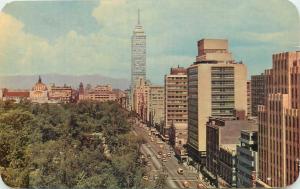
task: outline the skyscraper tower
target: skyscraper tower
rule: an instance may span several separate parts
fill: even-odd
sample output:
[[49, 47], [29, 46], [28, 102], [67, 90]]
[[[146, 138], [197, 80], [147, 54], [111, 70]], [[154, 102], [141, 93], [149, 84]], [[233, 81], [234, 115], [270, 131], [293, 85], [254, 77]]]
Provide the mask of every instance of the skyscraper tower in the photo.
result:
[[138, 10], [138, 22], [134, 29], [133, 34], [131, 40], [131, 92], [133, 92], [132, 89], [133, 89], [138, 78], [142, 77], [146, 82], [146, 36], [143, 28], [141, 24], [140, 23], [140, 10]]

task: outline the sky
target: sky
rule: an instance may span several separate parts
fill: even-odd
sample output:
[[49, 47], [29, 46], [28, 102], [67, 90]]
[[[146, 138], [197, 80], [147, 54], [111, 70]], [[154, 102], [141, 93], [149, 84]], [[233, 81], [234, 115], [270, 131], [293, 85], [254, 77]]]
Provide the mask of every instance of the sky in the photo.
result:
[[84, 1], [25, 1], [13, 2], [5, 5], [0, 15], [0, 75], [25, 75], [55, 73], [72, 75], [95, 74], [116, 78], [123, 78], [130, 79], [131, 59], [131, 38], [132, 32], [137, 22], [137, 10], [141, 8], [141, 21], [147, 36], [147, 76], [153, 83], [162, 84], [164, 75], [168, 73], [170, 68], [178, 65], [187, 67], [194, 62], [197, 54], [197, 41], [203, 38], [224, 38], [229, 40], [229, 47], [236, 61], [242, 61], [247, 65], [249, 75], [258, 74], [271, 67], [272, 62], [271, 55], [278, 52], [299, 50], [300, 38], [300, 28], [299, 15], [295, 6], [287, 0], [253, 0], [249, 1], [231, 0], [189, 0], [185, 1], [177, 0], [88, 0]]

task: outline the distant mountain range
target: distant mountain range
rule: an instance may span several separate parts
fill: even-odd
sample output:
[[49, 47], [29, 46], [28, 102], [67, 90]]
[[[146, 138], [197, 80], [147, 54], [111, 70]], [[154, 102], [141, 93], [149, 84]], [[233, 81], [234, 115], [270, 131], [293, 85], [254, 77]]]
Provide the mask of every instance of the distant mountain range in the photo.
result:
[[[129, 80], [125, 79], [119, 79], [101, 76], [102, 75], [78, 75], [80, 76], [72, 75], [50, 74], [46, 74], [44, 75], [40, 75], [44, 84], [48, 85], [54, 83], [58, 86], [66, 84], [75, 88], [79, 87], [80, 82], [83, 82], [84, 86], [88, 85], [86, 84], [91, 84], [93, 86], [101, 84], [111, 84], [113, 88], [116, 88], [124, 90], [128, 88], [129, 88]], [[38, 80], [39, 75], [18, 75], [14, 76], [0, 76], [0, 88], [23, 89], [31, 89], [32, 87]]]

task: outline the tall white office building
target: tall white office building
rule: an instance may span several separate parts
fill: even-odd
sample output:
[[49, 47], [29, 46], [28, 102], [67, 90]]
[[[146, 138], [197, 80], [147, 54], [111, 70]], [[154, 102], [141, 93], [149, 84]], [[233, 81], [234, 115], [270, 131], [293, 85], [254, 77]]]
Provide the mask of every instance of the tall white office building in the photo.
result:
[[138, 78], [143, 78], [146, 82], [146, 36], [143, 28], [141, 24], [140, 23], [140, 12], [138, 9], [138, 22], [134, 29], [133, 34], [131, 40], [131, 89], [133, 89]]

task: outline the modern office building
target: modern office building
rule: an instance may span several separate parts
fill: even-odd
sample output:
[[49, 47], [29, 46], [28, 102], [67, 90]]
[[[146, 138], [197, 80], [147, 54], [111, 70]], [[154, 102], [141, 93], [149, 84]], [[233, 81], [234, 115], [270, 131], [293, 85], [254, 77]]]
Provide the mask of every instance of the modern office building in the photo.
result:
[[247, 90], [246, 86], [247, 82], [247, 69], [245, 64], [234, 61], [231, 54], [228, 49], [228, 41], [220, 39], [203, 39], [198, 42], [198, 55], [196, 58], [196, 62], [189, 67], [187, 72], [188, 78], [188, 152], [190, 157], [195, 161], [202, 164], [205, 164], [206, 149], [206, 123], [210, 116], [219, 117], [229, 117], [233, 116], [235, 110], [243, 110], [247, 116]]
[[133, 34], [131, 38], [131, 99], [133, 96], [133, 90], [137, 81], [142, 77], [146, 82], [146, 36], [143, 27], [140, 23], [140, 12], [138, 9], [138, 22], [134, 29]]
[[236, 170], [237, 163], [236, 158], [236, 147], [239, 143], [239, 139], [241, 135], [241, 130], [249, 130], [257, 127], [255, 122], [248, 120], [244, 120], [240, 118], [236, 117], [223, 117], [225, 118], [210, 117], [206, 125], [207, 129], [206, 130], [207, 134], [206, 141], [207, 146], [206, 147], [207, 156], [206, 157], [206, 168], [208, 172], [215, 176], [213, 177], [219, 185], [226, 187], [232, 187], [236, 186], [237, 177]]
[[177, 66], [179, 67], [171, 68], [170, 70], [170, 74], [166, 75], [164, 80], [165, 82], [165, 122], [162, 135], [165, 140], [168, 140], [169, 136], [169, 128], [173, 125], [171, 124], [182, 123], [188, 124], [187, 123], [187, 73], [185, 68], [181, 67]]
[[256, 186], [256, 179], [258, 168], [258, 156], [257, 143], [258, 139], [257, 132], [258, 128], [256, 127], [250, 130], [242, 130], [241, 133], [240, 139], [240, 143], [237, 147], [237, 187], [240, 188], [255, 188]]
[[142, 120], [146, 123], [150, 120], [150, 86], [148, 82], [143, 79], [145, 78], [141, 77], [140, 77], [133, 90], [133, 110], [140, 116]]
[[259, 74], [261, 75], [252, 75], [251, 78], [251, 115], [255, 117], [257, 117], [258, 113], [258, 105], [263, 105], [266, 98], [265, 83], [265, 75], [263, 74]]
[[286, 52], [274, 54], [272, 58], [273, 62], [272, 68], [265, 71], [266, 100], [264, 105], [258, 107], [258, 115], [259, 129], [258, 133], [259, 137], [258, 143], [259, 161], [259, 169], [258, 174], [260, 181], [272, 187], [283, 187], [292, 184], [297, 178], [299, 173], [298, 160], [300, 156], [300, 74], [300, 51], [294, 52]]
[[151, 85], [150, 88], [150, 113], [150, 120], [152, 125], [161, 124], [163, 123], [164, 119], [164, 98], [164, 86], [155, 85]]

